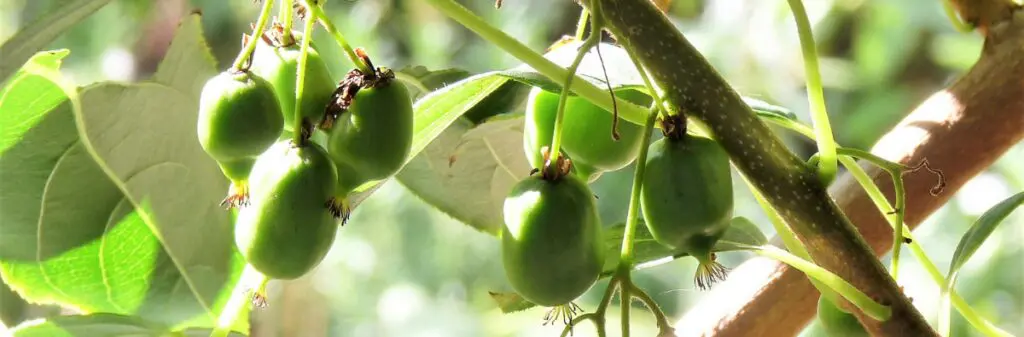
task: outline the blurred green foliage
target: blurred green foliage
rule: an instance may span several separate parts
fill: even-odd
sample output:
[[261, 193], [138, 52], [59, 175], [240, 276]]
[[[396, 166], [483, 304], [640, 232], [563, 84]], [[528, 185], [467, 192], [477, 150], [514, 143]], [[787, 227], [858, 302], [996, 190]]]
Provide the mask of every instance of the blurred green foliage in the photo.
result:
[[[361, 207], [339, 235], [334, 249], [315, 273], [297, 281], [270, 285], [271, 307], [255, 313], [253, 328], [256, 336], [555, 336], [561, 327], [541, 326], [542, 308], [503, 316], [489, 299], [487, 290], [509, 290], [500, 265], [498, 240], [445, 217], [392, 181]], [[826, 97], [837, 140], [848, 147], [868, 148], [922, 99], [954, 80], [976, 61], [983, 41], [976, 35], [955, 32], [937, 0], [817, 0], [806, 3], [819, 45]], [[193, 10], [201, 10], [207, 37], [222, 67], [233, 59], [258, 10], [251, 0], [116, 0], [52, 44], [51, 48], [69, 48], [72, 52], [65, 62], [65, 73], [81, 85], [104, 80], [130, 81], [150, 77], [169, 42], [179, 18]], [[809, 122], [799, 46], [795, 28], [786, 1], [718, 0], [675, 1], [670, 13], [675, 23], [741, 93], [793, 109], [801, 120]], [[366, 48], [379, 64], [398, 69], [410, 64], [435, 68], [460, 67], [474, 73], [511, 67], [519, 62], [417, 0], [333, 0], [325, 8], [352, 44]], [[1024, 334], [1024, 267], [1024, 213], [1011, 215], [964, 269], [958, 288], [962, 296], [993, 322], [1016, 334]], [[962, 232], [989, 206], [1024, 188], [1024, 146], [1018, 145], [995, 165], [965, 186], [951, 202], [931, 217], [914, 233], [934, 261], [944, 269]], [[573, 31], [578, 10], [571, 1], [507, 0], [499, 11], [490, 0], [461, 1], [493, 24], [537, 50]], [[691, 283], [695, 262], [685, 259], [639, 272], [634, 278], [674, 317], [680, 317], [703, 297]], [[624, 220], [632, 168], [605, 175], [596, 185], [603, 220], [609, 224]], [[910, 257], [899, 282], [930, 321], [935, 321], [939, 289]], [[0, 4], [0, 40], [6, 40], [22, 25], [62, 1], [3, 0]], [[740, 179], [736, 179], [737, 214], [755, 220], [767, 234], [773, 231]], [[324, 31], [314, 34], [336, 80], [351, 67]], [[639, 312], [633, 315], [634, 334], [654, 335], [654, 320]], [[810, 156], [814, 144], [786, 133], [786, 139], [801, 155]], [[599, 283], [579, 303], [592, 311], [605, 283]], [[959, 316], [954, 314], [953, 336], [976, 336]], [[722, 256], [722, 263], [735, 267], [750, 255], [734, 252]], [[804, 335], [821, 336], [822, 331], [812, 324]], [[588, 325], [575, 331], [584, 337], [593, 333]], [[609, 324], [617, 325], [617, 318], [609, 316]], [[10, 302], [10, 293], [0, 297]]]

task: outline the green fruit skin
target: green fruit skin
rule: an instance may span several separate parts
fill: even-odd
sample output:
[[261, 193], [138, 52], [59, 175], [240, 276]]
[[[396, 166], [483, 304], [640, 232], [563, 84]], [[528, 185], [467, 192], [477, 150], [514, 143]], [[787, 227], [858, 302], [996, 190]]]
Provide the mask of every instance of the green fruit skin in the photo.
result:
[[[207, 81], [201, 93], [197, 129], [198, 138], [203, 149], [214, 159], [219, 162], [231, 162], [258, 156], [272, 144], [281, 133], [283, 122], [280, 105], [275, 97], [270, 83], [258, 76], [248, 72], [238, 73], [227, 71], [216, 76]], [[232, 179], [245, 178], [237, 176], [248, 172], [233, 165], [228, 165], [236, 168], [225, 170], [225, 175]]]
[[[585, 164], [599, 171], [615, 171], [631, 163], [638, 156], [643, 134], [643, 127], [620, 118], [618, 124], [620, 139], [616, 142], [611, 135], [613, 117], [611, 113], [580, 97], [571, 96], [567, 99], [563, 124], [561, 149], [578, 165]], [[539, 169], [543, 159], [538, 150], [551, 144], [559, 99], [559, 94], [534, 87], [528, 96], [524, 134], [524, 148], [532, 166]], [[616, 91], [616, 97], [639, 103], [650, 102], [652, 98], [636, 90]]]
[[393, 82], [387, 86], [369, 89], [361, 89], [357, 94], [353, 103], [347, 111], [340, 115], [333, 128], [329, 130], [328, 152], [337, 165], [339, 177], [338, 190], [346, 193], [369, 181], [386, 178], [396, 173], [404, 164], [411, 149], [413, 121], [413, 109], [409, 94], [404, 85]]
[[605, 257], [602, 236], [602, 230], [593, 194], [581, 179], [571, 174], [553, 182], [542, 180], [539, 174], [527, 178], [514, 186], [505, 201], [503, 206], [505, 224], [501, 236], [503, 265], [508, 278], [515, 291], [531, 302], [546, 306], [562, 305], [578, 297], [591, 287], [601, 272]]
[[645, 221], [654, 238], [664, 245], [681, 249], [695, 256], [706, 256], [727, 228], [732, 215], [733, 205], [733, 193], [728, 155], [717, 142], [709, 138], [687, 135], [682, 140], [661, 139], [651, 144], [649, 148], [640, 201]]
[[829, 337], [866, 337], [870, 335], [853, 315], [842, 310], [824, 297], [820, 297], [818, 304], [818, 319], [822, 327]]
[[235, 231], [236, 244], [247, 261], [257, 270], [269, 277], [279, 279], [293, 279], [301, 276], [319, 264], [328, 251], [334, 239], [337, 226], [334, 218], [325, 205], [334, 194], [337, 176], [334, 165], [320, 146], [310, 143], [300, 148], [293, 147], [289, 139], [277, 143], [258, 158], [249, 179], [251, 204], [241, 209], [237, 217]]
[[[286, 47], [273, 47], [260, 39], [253, 57], [252, 72], [262, 77], [271, 83], [282, 109], [285, 130], [292, 131], [294, 127], [296, 96], [296, 89], [298, 62], [301, 55], [299, 42]], [[336, 87], [326, 64], [317, 51], [311, 46], [308, 54], [304, 82], [304, 96], [302, 100], [300, 115], [308, 120], [314, 125], [320, 121]]]

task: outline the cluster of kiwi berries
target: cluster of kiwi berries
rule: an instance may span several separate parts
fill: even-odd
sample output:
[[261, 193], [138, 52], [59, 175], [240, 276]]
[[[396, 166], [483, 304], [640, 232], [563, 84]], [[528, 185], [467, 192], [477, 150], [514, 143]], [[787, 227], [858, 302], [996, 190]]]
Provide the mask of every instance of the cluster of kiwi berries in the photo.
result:
[[[350, 212], [347, 197], [363, 184], [391, 176], [401, 168], [411, 146], [413, 115], [410, 97], [404, 86], [394, 82], [394, 73], [386, 68], [374, 68], [364, 51], [356, 50], [365, 67], [353, 69], [336, 86], [321, 55], [310, 45], [306, 54], [302, 94], [298, 97], [296, 90], [302, 44], [307, 37], [275, 24], [259, 37], [253, 53], [240, 69], [233, 67], [210, 79], [202, 89], [199, 111], [198, 136], [202, 147], [218, 164], [232, 185], [221, 205], [239, 209], [235, 224], [235, 242], [246, 260], [257, 270], [270, 278], [293, 279], [305, 274], [321, 261], [331, 246], [339, 223], [344, 224]], [[321, 141], [312, 141], [315, 133]]]
[[[564, 109], [560, 155], [549, 154], [560, 95], [535, 87], [528, 96], [524, 142], [525, 152], [535, 170], [533, 174], [513, 187], [504, 202], [504, 226], [501, 235], [503, 265], [514, 291], [535, 304], [570, 310], [574, 307], [571, 302], [591, 287], [599, 277], [604, 266], [605, 248], [595, 197], [588, 185], [605, 172], [619, 170], [635, 160], [642, 146], [649, 146], [640, 202], [646, 225], [659, 243], [697, 258], [700, 263], [694, 282], [704, 290], [725, 276], [726, 269], [715, 261], [712, 248], [728, 227], [732, 214], [733, 203], [729, 159], [724, 150], [712, 139], [687, 133], [685, 118], [680, 115], [661, 116], [661, 128], [665, 137], [650, 144], [642, 144], [645, 130], [642, 126], [626, 121], [580, 97], [569, 96]], [[615, 96], [642, 105], [650, 104], [653, 98], [636, 90], [615, 91]]]

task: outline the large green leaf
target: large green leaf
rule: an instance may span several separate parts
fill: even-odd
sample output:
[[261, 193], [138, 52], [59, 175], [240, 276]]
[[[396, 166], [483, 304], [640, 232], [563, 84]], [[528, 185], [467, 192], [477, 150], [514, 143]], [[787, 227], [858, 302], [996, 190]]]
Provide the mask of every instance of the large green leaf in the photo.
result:
[[946, 284], [941, 293], [943, 307], [940, 311], [940, 327], [948, 333], [950, 310], [948, 306], [950, 294], [955, 287], [958, 279], [960, 270], [988, 238], [1003, 220], [1024, 203], [1024, 192], [1020, 192], [997, 204], [988, 210], [972, 224], [968, 231], [962, 236], [955, 250], [950, 263]]
[[20, 29], [16, 34], [0, 46], [0, 82], [2, 82], [18, 69], [34, 54], [44, 48], [61, 34], [72, 26], [90, 15], [110, 2], [110, 0], [76, 0], [61, 5]]
[[[172, 331], [169, 327], [136, 317], [102, 313], [103, 314], [60, 316], [55, 317], [44, 320], [38, 320], [27, 322], [16, 327], [11, 332], [12, 337], [92, 337], [96, 336], [115, 337], [131, 337], [147, 336], [160, 337], [171, 336], [190, 337], [209, 336], [211, 331], [207, 329], [190, 329], [182, 331]], [[243, 336], [233, 332], [230, 336]]]
[[1018, 207], [1024, 203], [1024, 192], [1020, 192], [1002, 201], [988, 210], [974, 222], [970, 228], [962, 237], [957, 246], [950, 264], [949, 275], [948, 275], [950, 287], [954, 283], [960, 269], [986, 240], [1002, 221], [1007, 217]]
[[9, 205], [24, 205], [28, 208], [3, 215], [0, 258], [3, 279], [28, 300], [77, 308], [85, 313], [102, 312], [137, 315], [149, 321], [176, 327], [213, 325], [218, 308], [223, 305], [244, 263], [233, 247], [229, 214], [216, 207], [228, 187], [214, 162], [203, 153], [195, 135], [199, 91], [203, 82], [216, 72], [203, 37], [198, 15], [192, 15], [183, 22], [153, 82], [131, 85], [104, 82], [81, 91], [81, 114], [74, 115], [67, 104], [46, 114], [0, 157], [4, 188], [0, 190], [5, 211]]
[[475, 127], [465, 120], [455, 123], [403, 169], [396, 177], [417, 195], [441, 211], [479, 230], [496, 235], [503, 224], [501, 215], [504, 198], [513, 185], [530, 174], [530, 166], [522, 150], [522, 116], [515, 116], [511, 118], [497, 118]]

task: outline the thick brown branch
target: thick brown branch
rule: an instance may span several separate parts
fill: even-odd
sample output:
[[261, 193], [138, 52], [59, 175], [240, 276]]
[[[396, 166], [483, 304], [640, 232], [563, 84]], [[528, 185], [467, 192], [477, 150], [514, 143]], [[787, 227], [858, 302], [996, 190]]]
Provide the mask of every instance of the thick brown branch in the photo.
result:
[[[905, 176], [907, 196], [906, 225], [915, 227], [942, 205], [968, 180], [990, 165], [1024, 137], [1024, 11], [1017, 11], [1014, 22], [994, 26], [987, 40], [985, 51], [973, 68], [951, 87], [935, 94], [919, 106], [897, 126], [877, 143], [872, 152], [889, 160], [913, 166], [925, 159], [945, 174], [947, 186], [938, 196], [931, 196], [929, 191], [935, 184], [935, 176], [923, 171]], [[692, 310], [680, 324], [686, 331], [678, 335], [751, 336], [795, 336], [815, 314], [815, 304], [818, 294], [802, 274], [774, 261], [763, 259], [752, 259], [734, 270], [729, 281], [721, 285], [700, 304], [700, 310]], [[892, 230], [857, 183], [850, 176], [844, 176], [830, 189], [837, 203], [855, 224], [877, 254], [884, 254], [890, 249]], [[892, 201], [890, 177], [876, 168], [865, 166], [874, 179]]]
[[739, 96], [670, 22], [649, 0], [598, 0], [606, 21], [620, 42], [637, 52], [641, 63], [648, 68], [657, 84], [665, 90], [665, 98], [670, 104], [703, 123], [729, 154], [735, 167], [739, 169], [781, 214], [807, 249], [815, 262], [843, 278], [882, 304], [892, 308], [892, 318], [868, 328], [876, 334], [886, 336], [928, 336], [936, 334], [903, 294], [850, 222], [831, 199], [814, 170], [793, 154], [767, 126], [757, 118]]

